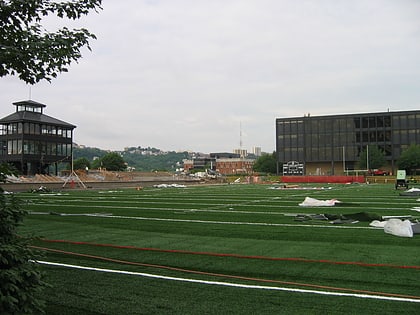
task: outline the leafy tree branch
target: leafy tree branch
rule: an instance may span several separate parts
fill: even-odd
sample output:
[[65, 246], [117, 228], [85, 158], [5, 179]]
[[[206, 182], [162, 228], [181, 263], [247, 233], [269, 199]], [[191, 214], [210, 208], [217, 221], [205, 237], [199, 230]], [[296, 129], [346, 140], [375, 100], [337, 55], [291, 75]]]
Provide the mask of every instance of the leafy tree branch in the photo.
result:
[[97, 12], [102, 9], [101, 4], [102, 0], [82, 0], [62, 2], [43, 0], [10, 0], [0, 2], [0, 77], [11, 75], [16, 75], [23, 81], [29, 84], [34, 84], [42, 80], [50, 81], [60, 73], [68, 71], [68, 66], [82, 57], [81, 50], [84, 46], [91, 51], [90, 40], [97, 38], [85, 28], [75, 29], [70, 29], [63, 27], [55, 32], [48, 32], [42, 25], [43, 18], [51, 14], [64, 19], [78, 19], [92, 11]]

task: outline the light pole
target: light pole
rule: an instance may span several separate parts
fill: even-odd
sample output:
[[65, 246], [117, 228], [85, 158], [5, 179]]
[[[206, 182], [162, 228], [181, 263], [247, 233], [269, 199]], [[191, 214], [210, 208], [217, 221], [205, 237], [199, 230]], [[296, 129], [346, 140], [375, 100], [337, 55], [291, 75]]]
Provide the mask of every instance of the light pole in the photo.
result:
[[369, 153], [368, 144], [366, 147], [366, 166], [368, 172], [369, 170]]
[[347, 174], [345, 172], [345, 146], [343, 146], [342, 150], [343, 148], [343, 174]]

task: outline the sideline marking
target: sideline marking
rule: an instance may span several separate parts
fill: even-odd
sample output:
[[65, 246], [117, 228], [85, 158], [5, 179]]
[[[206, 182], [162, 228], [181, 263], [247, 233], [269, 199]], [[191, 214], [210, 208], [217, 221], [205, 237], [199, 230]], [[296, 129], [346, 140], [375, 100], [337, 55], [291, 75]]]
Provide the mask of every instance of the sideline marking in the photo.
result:
[[[227, 257], [243, 259], [255, 259], [277, 261], [290, 261], [308, 263], [321, 263], [337, 265], [353, 265], [365, 267], [383, 267], [405, 269], [420, 269], [420, 266], [404, 265], [383, 264], [346, 261], [335, 261], [324, 259], [310, 259], [291, 257], [272, 257], [266, 256], [244, 255], [228, 253], [204, 252], [182, 250], [170, 249], [165, 249], [141, 247], [126, 245], [105, 244], [99, 243], [94, 243], [79, 241], [62, 240], [40, 239], [40, 241], [51, 243], [62, 243], [76, 245], [83, 245], [101, 247], [107, 247], [121, 249], [127, 249], [145, 251], [149, 251], [169, 253], [176, 253], [192, 255], [203, 255], [219, 257]], [[35, 246], [31, 246], [29, 247], [50, 251], [59, 251], [54, 249]]]
[[36, 262], [40, 264], [54, 266], [85, 270], [130, 275], [167, 280], [185, 282], [232, 287], [241, 288], [256, 289], [271, 290], [291, 292], [315, 294], [323, 295], [340, 296], [373, 299], [395, 301], [409, 302], [420, 303], [420, 299], [416, 299], [395, 297], [390, 297], [377, 295], [342, 293], [336, 292], [289, 288], [272, 286], [250, 285], [217, 281], [213, 281], [192, 279], [158, 275], [146, 273], [135, 272], [91, 267], [75, 265], [59, 263], [37, 260]]

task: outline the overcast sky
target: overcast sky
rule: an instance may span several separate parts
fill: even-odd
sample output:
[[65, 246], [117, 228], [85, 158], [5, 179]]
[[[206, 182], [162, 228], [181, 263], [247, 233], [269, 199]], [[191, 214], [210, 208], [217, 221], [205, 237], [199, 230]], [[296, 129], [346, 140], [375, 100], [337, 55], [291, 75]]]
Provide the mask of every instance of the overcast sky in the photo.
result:
[[188, 150], [204, 152], [230, 152], [241, 145], [244, 150], [258, 145], [265, 152], [275, 151], [275, 118], [316, 115], [409, 110], [420, 109], [420, 0], [307, 0], [103, 0], [103, 9], [99, 14], [93, 13], [77, 22], [97, 35], [98, 39], [92, 42], [92, 52], [84, 50], [82, 59], [51, 83], [43, 82], [35, 85], [31, 88], [16, 77], [0, 78], [0, 118], [14, 112], [13, 102], [30, 99], [46, 104], [45, 114], [76, 125], [74, 139], [76, 143], [103, 149], [120, 150], [130, 146], [154, 147], [166, 150]]

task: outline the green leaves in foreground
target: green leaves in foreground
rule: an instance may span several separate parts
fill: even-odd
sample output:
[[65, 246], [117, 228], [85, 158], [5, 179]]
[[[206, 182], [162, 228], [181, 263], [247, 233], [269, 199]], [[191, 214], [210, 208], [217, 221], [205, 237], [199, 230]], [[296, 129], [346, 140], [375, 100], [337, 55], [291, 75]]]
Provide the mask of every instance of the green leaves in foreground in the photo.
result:
[[36, 314], [43, 313], [44, 302], [37, 297], [45, 285], [41, 278], [41, 274], [32, 260], [36, 257], [34, 253], [28, 246], [28, 240], [18, 237], [17, 232], [17, 228], [22, 221], [26, 213], [20, 207], [19, 200], [12, 195], [6, 195], [1, 192], [0, 195], [0, 314]]

